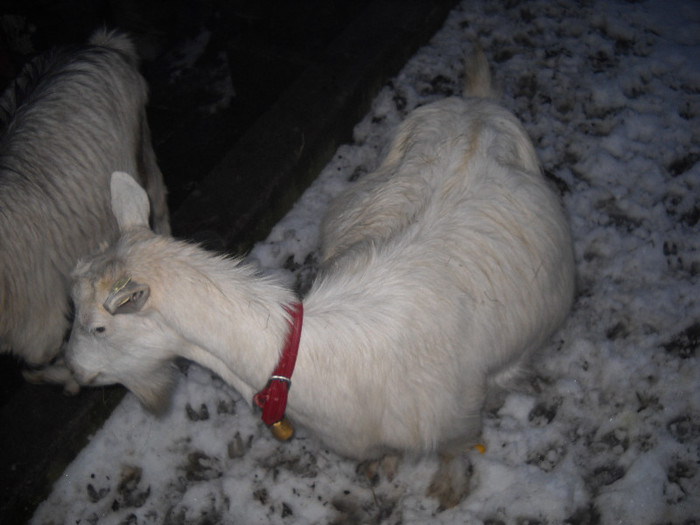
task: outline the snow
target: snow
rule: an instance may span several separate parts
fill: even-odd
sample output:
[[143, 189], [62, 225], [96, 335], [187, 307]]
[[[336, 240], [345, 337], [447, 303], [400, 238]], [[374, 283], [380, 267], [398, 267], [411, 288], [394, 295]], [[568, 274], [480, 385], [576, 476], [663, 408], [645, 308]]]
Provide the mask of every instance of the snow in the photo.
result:
[[443, 511], [424, 493], [438, 462], [435, 457], [406, 457], [392, 481], [381, 475], [370, 480], [350, 461], [334, 454], [301, 428], [290, 443], [276, 443], [245, 400], [211, 373], [195, 365], [184, 366], [170, 413], [160, 419], [146, 413], [129, 394], [57, 483], [33, 517], [32, 524], [213, 523], [309, 524], [313, 523], [664, 524], [696, 523], [700, 518], [700, 376], [697, 351], [700, 334], [700, 116], [700, 3], [675, 0], [573, 2], [569, 0], [510, 2], [507, 9], [486, 0], [466, 0], [452, 11], [444, 26], [379, 93], [368, 115], [356, 126], [353, 144], [343, 145], [294, 208], [250, 254], [268, 272], [277, 273], [303, 293], [315, 273], [318, 223], [330, 199], [355, 179], [372, 170], [390, 131], [414, 107], [461, 91], [461, 60], [477, 38], [490, 58], [504, 104], [521, 118], [535, 143], [548, 175], [556, 182], [571, 220], [577, 261], [578, 297], [568, 322], [535, 359], [534, 391], [509, 395], [500, 409], [484, 414], [486, 454], [472, 453], [473, 488], [457, 507]]

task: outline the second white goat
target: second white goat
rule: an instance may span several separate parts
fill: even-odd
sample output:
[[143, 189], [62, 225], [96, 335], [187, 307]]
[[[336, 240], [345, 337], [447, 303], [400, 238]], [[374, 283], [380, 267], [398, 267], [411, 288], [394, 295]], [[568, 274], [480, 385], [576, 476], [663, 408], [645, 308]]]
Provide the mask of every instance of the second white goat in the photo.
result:
[[62, 362], [62, 347], [71, 325], [70, 274], [76, 262], [117, 237], [117, 225], [109, 209], [111, 173], [116, 170], [129, 171], [146, 189], [151, 199], [153, 228], [160, 233], [170, 233], [165, 187], [152, 145], [146, 113], [147, 85], [138, 68], [138, 57], [135, 46], [126, 34], [99, 29], [85, 45], [55, 49], [30, 61], [0, 98], [0, 352], [12, 352], [33, 368], [24, 372], [31, 382], [54, 382], [62, 384], [66, 392], [75, 393], [79, 388]]

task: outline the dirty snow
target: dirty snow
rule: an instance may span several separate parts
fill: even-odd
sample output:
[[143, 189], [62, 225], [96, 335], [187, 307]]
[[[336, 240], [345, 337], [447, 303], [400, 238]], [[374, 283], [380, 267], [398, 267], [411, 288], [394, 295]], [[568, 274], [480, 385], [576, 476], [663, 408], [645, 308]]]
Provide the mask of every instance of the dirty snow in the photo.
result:
[[433, 458], [405, 458], [395, 479], [369, 479], [357, 472], [355, 463], [333, 454], [301, 428], [287, 445], [274, 441], [245, 400], [209, 372], [195, 365], [184, 368], [170, 414], [160, 419], [145, 413], [130, 394], [59, 480], [32, 520], [34, 524], [370, 523], [603, 524], [679, 524], [700, 522], [700, 304], [700, 3], [679, 1], [528, 1], [500, 3], [474, 0], [457, 5], [440, 31], [378, 95], [368, 115], [356, 126], [354, 143], [343, 146], [291, 212], [251, 254], [267, 271], [278, 273], [303, 292], [315, 272], [318, 222], [330, 198], [374, 167], [389, 131], [414, 107], [461, 91], [462, 57], [477, 38], [491, 60], [504, 104], [521, 118], [535, 143], [547, 174], [558, 187], [571, 220], [578, 267], [578, 296], [569, 321], [537, 358], [533, 394], [511, 394], [498, 412], [485, 414], [485, 454], [473, 453], [473, 492], [455, 508], [440, 512], [435, 501], [423, 496], [437, 461]]

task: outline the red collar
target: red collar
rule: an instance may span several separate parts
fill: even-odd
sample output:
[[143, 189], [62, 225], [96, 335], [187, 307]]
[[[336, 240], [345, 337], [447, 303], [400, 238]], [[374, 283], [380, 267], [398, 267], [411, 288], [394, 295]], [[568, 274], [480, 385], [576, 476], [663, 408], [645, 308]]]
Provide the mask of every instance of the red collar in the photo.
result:
[[289, 430], [281, 435], [276, 432], [277, 428], [272, 428], [273, 434], [279, 439], [287, 439], [291, 436], [292, 428], [283, 416], [286, 408], [288, 391], [291, 385], [291, 378], [297, 357], [303, 321], [303, 306], [301, 302], [284, 307], [291, 316], [289, 323], [289, 331], [277, 366], [273, 372], [265, 388], [254, 395], [253, 400], [255, 404], [263, 410], [262, 415], [263, 422], [269, 426], [280, 425], [287, 425]]

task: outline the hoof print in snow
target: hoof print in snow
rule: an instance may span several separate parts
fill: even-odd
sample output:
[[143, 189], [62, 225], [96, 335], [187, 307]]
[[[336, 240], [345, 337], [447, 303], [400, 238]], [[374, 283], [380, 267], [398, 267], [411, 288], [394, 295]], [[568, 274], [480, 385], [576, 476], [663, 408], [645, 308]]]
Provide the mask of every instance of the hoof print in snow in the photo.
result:
[[217, 415], [236, 415], [237, 411], [236, 410], [236, 402], [231, 399], [224, 399], [219, 401], [217, 404]]
[[264, 488], [262, 488], [255, 491], [254, 490], [253, 497], [254, 499], [264, 506], [267, 505], [269, 497], [268, 494], [267, 490]]
[[690, 170], [700, 159], [700, 153], [690, 153], [685, 156], [681, 158], [677, 159], [670, 163], [667, 169], [671, 175], [675, 177], [680, 175]]
[[598, 493], [601, 488], [612, 484], [623, 477], [625, 474], [625, 470], [622, 466], [615, 464], [596, 467], [588, 477], [588, 484], [594, 494]]
[[208, 408], [206, 404], [201, 404], [198, 410], [196, 410], [187, 402], [186, 407], [186, 413], [189, 420], [194, 422], [199, 421], [207, 421], [210, 417]]
[[394, 499], [378, 494], [372, 493], [372, 497], [355, 499], [355, 495], [349, 490], [344, 490], [342, 495], [337, 496], [332, 500], [331, 504], [338, 514], [336, 518], [330, 522], [334, 525], [349, 525], [359, 523], [385, 523], [388, 518], [392, 516], [397, 503]]
[[293, 511], [291, 507], [286, 503], [283, 502], [282, 504], [281, 517], [284, 518], [291, 516], [293, 516]]
[[219, 462], [216, 458], [212, 458], [202, 452], [197, 451], [188, 454], [187, 463], [184, 467], [187, 481], [207, 481], [221, 477], [222, 473], [219, 467]]
[[96, 489], [92, 484], [88, 484], [86, 490], [87, 490], [88, 498], [90, 502], [95, 503], [99, 501], [105, 497], [111, 490], [107, 487]]
[[252, 447], [253, 435], [249, 435], [247, 440], [245, 442], [238, 431], [236, 433], [232, 441], [229, 442], [227, 447], [228, 457], [232, 459], [243, 457], [248, 451]]
[[622, 210], [617, 200], [613, 198], [603, 200], [596, 205], [596, 208], [606, 214], [608, 218], [607, 224], [619, 229], [623, 230], [629, 233], [641, 227], [642, 223], [642, 218], [636, 217], [632, 217]]
[[606, 337], [610, 340], [624, 339], [630, 335], [630, 331], [628, 327], [624, 321], [620, 321], [611, 327], [606, 331]]
[[529, 420], [533, 425], [542, 427], [547, 425], [552, 422], [556, 415], [561, 402], [560, 400], [555, 400], [553, 403], [549, 404], [542, 402], [539, 403], [533, 408], [528, 417]]
[[676, 441], [682, 444], [688, 443], [700, 437], [700, 423], [687, 415], [683, 415], [672, 419], [667, 425], [667, 429]]
[[696, 322], [688, 327], [680, 333], [675, 336], [671, 341], [663, 345], [666, 352], [676, 357], [683, 359], [694, 357], [699, 344], [700, 344], [700, 322]]
[[611, 56], [606, 51], [600, 50], [594, 54], [593, 54], [588, 57], [593, 71], [597, 73], [601, 73], [607, 70], [612, 69], [617, 66], [618, 62], [616, 58]]
[[698, 469], [696, 465], [690, 462], [684, 461], [678, 461], [670, 466], [667, 472], [667, 480], [668, 484], [665, 488], [664, 493], [666, 498], [666, 502], [670, 505], [677, 504], [687, 500], [689, 495], [692, 495], [696, 490], [697, 480], [693, 479], [697, 476]]
[[567, 447], [562, 443], [551, 443], [540, 450], [531, 452], [525, 462], [536, 466], [545, 472], [551, 472], [566, 457], [567, 451]]
[[151, 487], [149, 486], [144, 490], [140, 490], [140, 486], [142, 478], [142, 468], [135, 466], [127, 466], [122, 469], [116, 497], [112, 504], [112, 510], [116, 512], [117, 510], [125, 508], [138, 508], [142, 507], [149, 497], [151, 492]]
[[296, 454], [276, 454], [261, 463], [264, 467], [266, 471], [271, 472], [275, 481], [281, 472], [286, 471], [296, 477], [308, 479], [317, 477], [319, 472], [316, 455], [306, 449], [300, 453]]
[[639, 406], [636, 411], [639, 413], [649, 409], [657, 412], [663, 409], [663, 407], [660, 403], [658, 396], [651, 394], [647, 392], [643, 392], [637, 391], [635, 393]]
[[602, 436], [593, 446], [594, 448], [597, 446], [601, 447], [600, 452], [606, 450], [611, 452], [616, 455], [622, 454], [624, 452], [629, 448], [630, 440], [626, 429], [616, 429]]
[[699, 468], [694, 464], [689, 462], [679, 461], [669, 467], [667, 474], [668, 480], [673, 483], [680, 484], [685, 480], [694, 478], [697, 474]]

